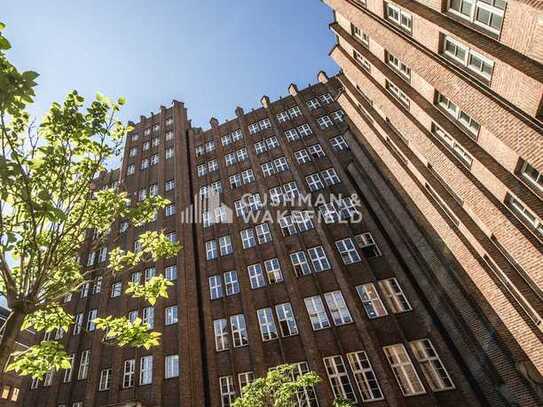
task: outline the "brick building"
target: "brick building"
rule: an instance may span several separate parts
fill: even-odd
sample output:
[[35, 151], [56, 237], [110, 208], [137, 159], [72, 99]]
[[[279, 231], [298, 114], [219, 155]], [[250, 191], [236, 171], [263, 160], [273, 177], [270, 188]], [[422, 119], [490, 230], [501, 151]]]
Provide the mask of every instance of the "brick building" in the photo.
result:
[[[370, 182], [383, 176], [394, 195], [383, 195], [395, 224], [395, 230], [423, 240], [439, 254], [435, 257], [416, 247], [418, 254], [430, 266], [427, 281], [418, 279], [433, 308], [446, 307], [456, 316], [454, 320], [443, 320], [444, 325], [462, 351], [462, 357], [477, 381], [480, 374], [490, 374], [500, 386], [480, 386], [492, 405], [540, 405], [543, 381], [543, 323], [541, 317], [543, 310], [543, 176], [543, 2], [523, 0], [444, 0], [440, 1], [324, 0], [335, 13], [330, 28], [338, 40], [330, 55], [342, 69], [339, 79], [345, 89], [337, 99], [349, 118], [352, 139], [360, 148], [356, 163], [376, 171]], [[485, 349], [484, 357], [474, 357], [473, 346]], [[433, 299], [431, 293], [442, 293]]]
[[[348, 94], [338, 80], [320, 73], [319, 83], [300, 90], [292, 83], [288, 96], [274, 102], [263, 96], [262, 107], [247, 113], [237, 107], [234, 119], [221, 123], [212, 118], [208, 131], [192, 127], [183, 103], [176, 102], [147, 117], [142, 116], [127, 139], [122, 168], [97, 179], [97, 188], [114, 185], [128, 192], [134, 202], [156, 192], [173, 202], [150, 225], [135, 229], [120, 221], [113, 226], [110, 247], [83, 251], [83, 267], [99, 270], [112, 247], [134, 248], [140, 232], [159, 228], [184, 247], [177, 257], [145, 266], [116, 278], [98, 272], [86, 285], [66, 299], [65, 306], [76, 315], [76, 323], [68, 334], [54, 333], [73, 356], [72, 369], [49, 374], [44, 382], [32, 381], [24, 398], [24, 406], [73, 407], [116, 406], [229, 406], [244, 384], [280, 363], [296, 363], [300, 373], [311, 369], [319, 374], [323, 382], [299, 395], [299, 406], [330, 406], [334, 398], [348, 398], [361, 405], [371, 401], [374, 406], [507, 406], [507, 397], [523, 397], [519, 405], [537, 405], [535, 392], [515, 368], [511, 347], [493, 328], [471, 291], [457, 280], [464, 268], [436, 244], [437, 238], [427, 235], [412, 212], [403, 206], [405, 197], [386, 176], [360, 139], [359, 131], [350, 131], [340, 104]], [[92, 322], [94, 317], [108, 314], [138, 316], [162, 334], [160, 345], [148, 351], [104, 346]], [[130, 281], [143, 281], [159, 272], [175, 283], [169, 290], [169, 298], [150, 307], [122, 293]], [[291, 199], [297, 196], [311, 196], [313, 205]], [[309, 215], [312, 208], [321, 218]]]

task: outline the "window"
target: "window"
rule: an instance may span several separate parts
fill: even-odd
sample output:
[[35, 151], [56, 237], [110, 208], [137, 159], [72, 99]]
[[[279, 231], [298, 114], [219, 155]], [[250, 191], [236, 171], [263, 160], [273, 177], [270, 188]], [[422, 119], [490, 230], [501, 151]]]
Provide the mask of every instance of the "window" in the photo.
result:
[[304, 124], [302, 125], [297, 127], [298, 134], [299, 134], [301, 138], [304, 138], [310, 136], [312, 133], [312, 131], [309, 125], [308, 124]]
[[368, 317], [368, 318], [372, 319], [388, 315], [388, 313], [382, 302], [378, 292], [374, 284], [372, 283], [368, 283], [361, 285], [357, 286], [356, 289]]
[[276, 115], [276, 117], [279, 123], [283, 123], [289, 120], [290, 120], [290, 118], [287, 111], [283, 111]]
[[409, 82], [411, 78], [411, 71], [409, 67], [395, 56], [390, 53], [386, 50], [386, 63], [401, 77]]
[[291, 253], [290, 255], [290, 259], [296, 275], [299, 277], [305, 275], [311, 274], [311, 270], [305, 253], [306, 252], [300, 251], [299, 252]]
[[410, 103], [410, 101], [407, 95], [398, 87], [393, 83], [387, 79], [385, 80], [386, 84], [385, 87], [393, 97], [397, 100], [407, 109], [409, 109]]
[[158, 164], [159, 160], [159, 158], [158, 154], [155, 154], [150, 157], [150, 165], [152, 166]]
[[298, 163], [299, 164], [303, 164], [309, 162], [313, 161], [312, 160], [308, 153], [306, 149], [302, 149], [295, 152], [295, 158]]
[[[319, 405], [314, 388], [313, 386], [309, 386], [298, 390], [297, 395], [297, 407], [318, 407]], [[307, 362], [303, 361], [295, 364], [295, 368], [293, 371], [293, 378], [296, 378], [310, 371]]]
[[210, 276], [208, 279], [209, 283], [210, 299], [213, 300], [221, 298], [224, 296], [223, 288], [222, 283], [222, 277], [217, 275], [215, 276]]
[[233, 248], [231, 240], [231, 237], [228, 235], [224, 235], [226, 236], [223, 236], [218, 239], [219, 243], [219, 247], [221, 256], [224, 256], [229, 255], [233, 253]]
[[449, 0], [449, 6], [448, 10], [452, 13], [459, 16], [496, 34], [499, 34], [501, 30], [504, 12], [507, 2], [504, 0]]
[[218, 161], [216, 160], [212, 160], [208, 162], [207, 165], [209, 173], [211, 173], [217, 171], [219, 168]]
[[343, 359], [341, 355], [337, 355], [335, 356], [327, 357], [323, 359], [331, 386], [336, 399], [346, 399], [355, 402], [357, 401]]
[[[369, 38], [368, 34], [364, 32], [357, 27], [352, 24], [351, 25], [351, 30], [354, 37], [363, 45], [368, 48], [369, 48]], [[365, 4], [365, 0], [364, 0], [364, 4]]]
[[134, 147], [130, 149], [129, 153], [129, 157], [134, 157], [136, 156], [138, 151], [136, 147]]
[[175, 181], [176, 180], [172, 179], [165, 182], [165, 190], [166, 192], [175, 189]]
[[[90, 282], [87, 281], [82, 284], [80, 290], [80, 297], [83, 298], [87, 297], [89, 292], [90, 286]], [[93, 251], [92, 256], [94, 259], [94, 253]]]
[[404, 396], [408, 396], [427, 393], [426, 392], [423, 385], [411, 361], [403, 344], [395, 344], [383, 348], [385, 354], [390, 366], [393, 371], [398, 384]]
[[241, 140], [243, 138], [243, 134], [241, 130], [242, 129], [238, 129], [231, 133], [233, 142]]
[[130, 360], [125, 360], [124, 364], [123, 377], [123, 388], [128, 388], [134, 386], [135, 364], [135, 360], [133, 359], [128, 359]]
[[165, 207], [165, 215], [166, 217], [174, 215], [176, 213], [176, 209], [175, 204], [171, 204]]
[[454, 154], [468, 169], [471, 168], [473, 162], [473, 158], [464, 148], [461, 144], [460, 144], [447, 133], [434, 123], [432, 121], [432, 134]]
[[260, 263], [256, 263], [258, 264], [254, 264], [247, 267], [248, 274], [250, 279], [251, 288], [254, 289], [260, 288], [265, 286], [266, 285], [266, 281], [264, 277], [262, 267]]
[[324, 189], [324, 185], [320, 176], [317, 172], [308, 176], [306, 176], [306, 184], [307, 182], [309, 188], [312, 192]]
[[166, 141], [170, 141], [174, 139], [174, 135], [173, 131], [167, 131], [165, 135], [165, 139]]
[[276, 172], [278, 173], [286, 171], [290, 170], [289, 169], [288, 163], [286, 157], [279, 157], [273, 161], [275, 168]]
[[82, 380], [87, 379], [89, 369], [90, 361], [90, 350], [86, 350], [81, 353], [80, 363], [78, 373], [78, 377], [77, 375], [78, 380]]
[[347, 358], [363, 401], [381, 400], [384, 398], [377, 379], [370, 362], [364, 350], [347, 354]]
[[422, 339], [410, 342], [410, 345], [416, 359], [419, 364], [428, 383], [433, 391], [453, 390], [455, 387], [448, 373], [429, 339]]
[[225, 291], [227, 296], [238, 294], [240, 291], [240, 287], [238, 279], [237, 272], [235, 271], [230, 271], [225, 273], [224, 274], [224, 279]]
[[251, 370], [250, 372], [245, 372], [238, 374], [238, 380], [241, 394], [243, 394], [244, 390], [243, 392], [244, 387], [253, 382], [255, 378], [254, 374]]
[[206, 259], [208, 260], [212, 260], [218, 257], [217, 244], [216, 240], [211, 240], [206, 242]]
[[230, 348], [227, 320], [225, 319], [218, 319], [213, 321], [216, 351], [222, 351], [226, 350]]
[[472, 117], [462, 110], [454, 103], [449, 99], [440, 93], [436, 91], [436, 105], [441, 108], [448, 113], [448, 117], [453, 119], [454, 123], [458, 125], [464, 130], [467, 130], [469, 135], [477, 138], [480, 130], [480, 124], [472, 118]]
[[135, 166], [134, 164], [130, 164], [129, 166], [128, 164], [127, 171], [127, 175], [133, 175], [135, 172]]
[[70, 382], [72, 378], [74, 364], [75, 358], [75, 354], [71, 354], [69, 357], [69, 359], [70, 367], [64, 370], [64, 373], [63, 382], [66, 383]]
[[331, 267], [325, 251], [322, 246], [317, 246], [307, 250], [310, 259], [315, 272], [319, 272], [329, 270]]
[[242, 242], [242, 247], [245, 249], [250, 248], [256, 246], [256, 240], [254, 236], [254, 231], [252, 228], [248, 228], [240, 231], [240, 235]]
[[[371, 65], [369, 61], [363, 56], [360, 53], [353, 49], [353, 57], [358, 64], [365, 70], [368, 72], [371, 72]], [[321, 128], [323, 128], [322, 126], [321, 124]]]
[[515, 197], [509, 194], [506, 198], [506, 202], [511, 210], [525, 223], [531, 228], [529, 229], [534, 229], [541, 236], [543, 236], [543, 221], [536, 216], [525, 204]]
[[309, 100], [306, 102], [308, 107], [310, 111], [318, 109], [321, 105], [318, 99], [316, 98], [312, 98], [314, 99]]
[[165, 278], [170, 281], [176, 280], [177, 278], [176, 265], [172, 265], [165, 268]]
[[319, 126], [321, 129], [325, 129], [331, 127], [333, 127], [333, 122], [329, 116], [327, 115], [325, 115], [318, 118], [317, 117], [317, 122]]
[[295, 129], [289, 129], [284, 132], [287, 141], [291, 142], [299, 139], [300, 137], [297, 130]]
[[394, 313], [398, 313], [410, 311], [412, 309], [410, 304], [404, 294], [396, 278], [390, 278], [388, 279], [379, 281], [378, 284], [384, 294], [386, 302], [390, 310]]
[[223, 376], [219, 378], [221, 401], [221, 407], [230, 407], [236, 395], [234, 385], [234, 380], [232, 376]]
[[408, 12], [391, 3], [385, 3], [385, 17], [390, 21], [401, 28], [410, 33], [412, 32], [412, 15]]
[[173, 305], [165, 308], [165, 325], [172, 325], [177, 323], [178, 321], [178, 309], [177, 305]]
[[167, 379], [180, 376], [179, 375], [179, 357], [176, 353], [176, 355], [169, 355], [165, 356], [165, 379]]
[[331, 168], [324, 170], [320, 173], [323, 180], [326, 186], [329, 186], [341, 183], [341, 181], [336, 172], [334, 168]]
[[14, 402], [18, 401], [19, 392], [20, 392], [19, 388], [17, 387], [13, 387], [12, 394], [10, 400]]
[[168, 159], [172, 158], [174, 155], [174, 149], [172, 148], [167, 148], [165, 151], [165, 158]]
[[135, 321], [138, 317], [138, 310], [133, 310], [128, 313], [128, 320], [132, 323], [136, 322]]
[[358, 252], [355, 247], [354, 241], [350, 238], [346, 238], [335, 242], [337, 248], [342, 258], [343, 263], [347, 265], [360, 262], [361, 260], [360, 256]]
[[259, 245], [267, 243], [272, 241], [272, 237], [270, 229], [268, 224], [267, 223], [263, 223], [256, 226], [255, 229], [258, 242]]
[[95, 330], [96, 329], [96, 325], [94, 321], [97, 317], [97, 309], [93, 309], [89, 311], [87, 321], [87, 325], [86, 327], [87, 331], [91, 332]]
[[340, 151], [349, 150], [349, 147], [343, 136], [339, 136], [332, 138], [329, 140], [333, 150], [336, 151]]
[[262, 341], [269, 341], [277, 338], [278, 336], [277, 328], [274, 321], [273, 316], [272, 308], [265, 308], [257, 310], [257, 316], [259, 323]]
[[154, 308], [150, 306], [149, 307], [145, 307], [143, 310], [142, 319], [143, 323], [147, 325], [149, 329], [153, 329], [154, 323]]
[[543, 175], [535, 168], [527, 162], [525, 161], [522, 167], [521, 171], [521, 175], [527, 180], [534, 186], [536, 186], [539, 190], [543, 191]]
[[308, 152], [313, 159], [317, 159], [326, 157], [326, 155], [322, 148], [323, 147], [319, 144], [313, 144], [315, 145], [308, 146], [307, 149]]
[[283, 278], [280, 266], [280, 261], [276, 258], [265, 260], [264, 264], [268, 281], [271, 284], [282, 282]]
[[312, 327], [314, 331], [330, 327], [330, 322], [326, 313], [323, 302], [321, 297], [317, 295], [317, 296], [308, 297], [304, 299], [304, 302], [309, 316], [311, 321]]
[[443, 54], [469, 69], [476, 74], [479, 75], [488, 80], [492, 77], [494, 62], [469, 48], [458, 41], [448, 36], [445, 36], [443, 46]]
[[272, 162], [268, 162], [261, 164], [261, 166], [262, 172], [265, 177], [268, 177], [275, 173], [275, 168]]
[[348, 309], [341, 291], [336, 291], [330, 292], [323, 294], [331, 315], [333, 321], [336, 326], [344, 325], [353, 322], [351, 315]]
[[83, 313], [79, 313], [75, 315], [75, 319], [73, 331], [73, 335], [77, 335], [80, 334], [82, 328], [83, 322]]
[[52, 385], [53, 377], [53, 371], [48, 371], [50, 372], [47, 372], [44, 378], [43, 386], [46, 387], [48, 387]]
[[248, 338], [244, 314], [239, 314], [230, 317], [230, 321], [232, 338], [233, 347], [242, 347], [248, 345]]
[[151, 384], [152, 382], [153, 357], [151, 355], [140, 357], [140, 371], [139, 384], [142, 385]]
[[360, 248], [365, 258], [369, 258], [378, 257], [382, 255], [370, 232], [366, 232], [359, 235], [355, 236], [355, 240]]
[[133, 142], [138, 140], [139, 139], [139, 135], [136, 133], [132, 134], [130, 136], [131, 141]]
[[112, 368], [107, 368], [109, 369], [102, 369], [100, 375], [99, 386], [98, 390], [101, 391], [105, 391], [110, 389], [111, 388], [112, 376]]
[[345, 115], [344, 111], [340, 109], [331, 113], [332, 120], [338, 123], [344, 122], [345, 120]]

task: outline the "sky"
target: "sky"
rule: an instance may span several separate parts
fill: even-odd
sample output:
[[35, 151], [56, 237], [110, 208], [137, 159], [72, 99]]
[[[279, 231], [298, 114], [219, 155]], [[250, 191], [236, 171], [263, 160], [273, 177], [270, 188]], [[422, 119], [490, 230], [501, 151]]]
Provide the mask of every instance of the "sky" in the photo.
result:
[[47, 0], [2, 0], [0, 18], [7, 26], [4, 34], [13, 45], [7, 56], [21, 70], [33, 70], [39, 73], [36, 103], [30, 111], [39, 120], [53, 101], [61, 101], [68, 90], [75, 89], [84, 97], [91, 98], [99, 91], [111, 97], [125, 96], [127, 100], [120, 118], [137, 122], [140, 116], [158, 112], [161, 104], [167, 106], [175, 99], [185, 102], [194, 125], [209, 128], [209, 118], [216, 117], [221, 122], [233, 118], [236, 105], [247, 110], [260, 107], [260, 99], [264, 94], [274, 99], [288, 94], [288, 85], [293, 82], [302, 87], [315, 82], [318, 71], [325, 70], [330, 76], [338, 71], [328, 54], [334, 44], [334, 37], [327, 27], [333, 18], [331, 10], [318, 0]]

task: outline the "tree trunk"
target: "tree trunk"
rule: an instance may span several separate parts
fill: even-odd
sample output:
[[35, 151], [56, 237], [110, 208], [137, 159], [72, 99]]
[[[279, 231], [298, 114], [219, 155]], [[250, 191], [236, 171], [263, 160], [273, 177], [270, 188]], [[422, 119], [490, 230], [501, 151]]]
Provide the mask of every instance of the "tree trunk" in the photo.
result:
[[26, 315], [24, 312], [14, 307], [5, 323], [0, 329], [1, 336], [0, 339], [0, 373], [4, 372], [10, 355], [14, 352], [17, 337], [20, 331]]

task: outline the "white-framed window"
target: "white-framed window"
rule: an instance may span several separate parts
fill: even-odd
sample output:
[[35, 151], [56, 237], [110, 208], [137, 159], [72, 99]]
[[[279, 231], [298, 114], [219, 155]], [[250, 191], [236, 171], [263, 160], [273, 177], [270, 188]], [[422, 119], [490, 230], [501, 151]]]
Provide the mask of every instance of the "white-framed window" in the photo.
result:
[[295, 118], [303, 115], [302, 114], [302, 113], [299, 107], [300, 106], [294, 106], [290, 108], [289, 107], [288, 112], [290, 118]]
[[203, 176], [207, 174], [207, 165], [205, 164], [201, 164], [197, 166], [197, 175], [199, 176]]
[[142, 319], [143, 323], [147, 325], [149, 329], [153, 329], [154, 325], [154, 309], [152, 306], [148, 306], [143, 308]]
[[261, 335], [262, 341], [269, 341], [278, 338], [278, 334], [276, 325], [273, 316], [272, 308], [263, 308], [257, 310], [257, 317], [259, 324]]
[[132, 147], [129, 151], [129, 157], [135, 157], [137, 155], [138, 151], [136, 147]]
[[345, 364], [341, 355], [336, 355], [334, 356], [326, 357], [323, 359], [329, 380], [331, 386], [336, 399], [345, 399], [353, 402], [357, 401]]
[[543, 176], [541, 172], [527, 162], [525, 161], [522, 166], [521, 173], [522, 177], [528, 181], [537, 188], [541, 191], [543, 191]]
[[298, 330], [297, 325], [292, 307], [290, 303], [283, 303], [275, 306], [275, 310], [281, 334], [284, 337], [296, 335], [298, 334]]
[[326, 157], [326, 155], [321, 145], [317, 143], [318, 144], [314, 144], [307, 147], [307, 151], [313, 159], [318, 159]]
[[123, 388], [127, 388], [132, 387], [134, 386], [135, 376], [135, 359], [124, 360], [123, 377]]
[[75, 354], [71, 354], [69, 357], [69, 359], [70, 367], [64, 370], [64, 373], [63, 382], [66, 383], [70, 382], [72, 379], [74, 365], [75, 359]]
[[313, 173], [315, 174], [309, 174], [311, 175], [305, 177], [307, 185], [312, 192], [324, 189], [324, 184], [319, 174], [317, 173]]
[[248, 153], [246, 148], [243, 148], [236, 151], [236, 157], [238, 162], [241, 162], [247, 159], [248, 157]]
[[386, 88], [392, 96], [402, 104], [405, 108], [409, 109], [410, 105], [410, 100], [408, 96], [397, 86], [392, 82], [387, 79], [385, 81], [385, 86]]
[[[87, 281], [83, 283], [80, 288], [80, 298], [84, 298], [88, 296], [90, 288], [90, 282]], [[95, 254], [93, 251], [89, 257], [89, 262], [92, 257], [92, 262], [94, 263]]]
[[341, 183], [341, 181], [334, 168], [329, 168], [327, 169], [320, 172], [320, 173], [325, 185], [329, 186]]
[[349, 238], [346, 238], [335, 242], [336, 247], [341, 256], [343, 263], [347, 265], [357, 263], [361, 261], [361, 258], [355, 246], [353, 239]]
[[217, 171], [219, 169], [219, 165], [217, 160], [215, 159], [213, 160], [212, 160], [207, 163], [208, 171], [210, 173]]
[[147, 355], [140, 358], [140, 369], [139, 384], [143, 385], [152, 384], [153, 357], [151, 355]]
[[320, 272], [325, 271], [331, 269], [331, 266], [323, 246], [318, 246], [307, 249], [307, 252], [311, 261], [311, 263], [315, 272]]
[[377, 257], [381, 256], [381, 252], [374, 239], [370, 232], [366, 232], [355, 236], [355, 241], [357, 242], [358, 246], [361, 250], [364, 257], [369, 258]]
[[454, 384], [437, 353], [432, 343], [429, 339], [421, 339], [410, 342], [411, 349], [417, 360], [430, 387], [434, 392], [438, 391], [451, 390], [455, 388]]
[[248, 125], [249, 132], [252, 136], [253, 135], [259, 132], [260, 130], [259, 124], [257, 123], [252, 123]]
[[331, 117], [334, 122], [339, 123], [345, 122], [345, 112], [342, 110], [340, 109], [335, 111], [330, 114]]
[[174, 139], [174, 133], [173, 131], [169, 131], [165, 133], [165, 139], [166, 141], [170, 141]]
[[476, 139], [481, 127], [479, 123], [475, 120], [468, 114], [459, 108], [456, 104], [439, 92], [436, 91], [436, 105], [444, 109], [454, 121], [456, 125], [457, 123], [463, 129], [468, 130], [469, 134], [475, 136]]
[[378, 284], [384, 294], [385, 300], [389, 309], [394, 313], [400, 313], [410, 311], [412, 310], [411, 306], [409, 302], [403, 292], [396, 278], [391, 278], [387, 279], [378, 281]]
[[254, 235], [254, 231], [251, 227], [240, 231], [240, 235], [242, 243], [242, 248], [247, 249], [256, 246], [256, 240]]
[[302, 251], [298, 251], [290, 254], [290, 259], [295, 272], [298, 277], [310, 274], [311, 273], [311, 269], [308, 262], [306, 254]]
[[230, 272], [225, 272], [223, 276], [224, 278], [224, 283], [226, 296], [229, 296], [237, 294], [240, 292], [240, 287], [238, 279], [237, 272], [235, 271], [228, 271]]
[[385, 346], [383, 349], [389, 364], [394, 373], [397, 382], [404, 396], [409, 396], [426, 393], [425, 389], [417, 373], [403, 344], [393, 344], [395, 345]]
[[168, 159], [172, 159], [170, 158], [174, 157], [174, 148], [170, 147], [165, 150], [165, 158]]
[[259, 155], [267, 151], [266, 145], [264, 141], [260, 141], [260, 142], [254, 144], [255, 152], [258, 156]]
[[248, 345], [248, 335], [246, 325], [245, 318], [243, 314], [237, 314], [239, 315], [234, 315], [230, 317], [230, 322], [232, 338], [233, 348], [242, 347]]
[[289, 129], [284, 131], [285, 136], [287, 140], [287, 141], [292, 142], [299, 139], [300, 137], [297, 130], [294, 127], [293, 129]]
[[363, 401], [367, 402], [384, 399], [380, 386], [372, 366], [365, 351], [358, 351], [356, 352], [348, 353], [347, 358]]
[[346, 141], [343, 136], [337, 136], [329, 140], [333, 150], [336, 151], [341, 151], [348, 150], [350, 149]]
[[278, 258], [273, 258], [264, 261], [264, 265], [266, 272], [267, 277], [269, 284], [273, 284], [278, 283], [283, 281], [283, 276], [281, 270], [280, 263]]
[[314, 331], [329, 328], [331, 325], [325, 310], [324, 304], [321, 297], [317, 295], [317, 296], [308, 297], [304, 298], [304, 302], [309, 316], [311, 321], [312, 327]]
[[[49, 371], [45, 374], [43, 385], [44, 387], [48, 387], [52, 385], [53, 379], [53, 370]], [[6, 400], [7, 396], [7, 394], [5, 398]], [[9, 390], [8, 393], [9, 395]], [[4, 398], [3, 396], [2, 398]]]
[[312, 111], [318, 109], [321, 105], [318, 99], [316, 98], [315, 98], [308, 100], [306, 103], [310, 111]]
[[75, 318], [73, 330], [73, 335], [77, 335], [81, 333], [83, 322], [83, 318], [84, 314], [82, 313], [77, 313], [75, 316]]
[[250, 281], [251, 288], [254, 289], [260, 288], [266, 286], [266, 280], [260, 263], [256, 263], [248, 266], [247, 269]]
[[468, 153], [466, 149], [451, 136], [441, 128], [432, 121], [432, 134], [454, 154], [467, 168], [471, 168], [473, 162], [473, 158], [470, 153]]
[[173, 355], [166, 355], [165, 358], [165, 379], [173, 378], [179, 376], [179, 355], [175, 354]]
[[231, 133], [233, 142], [241, 140], [243, 138], [243, 134], [241, 130], [242, 129], [238, 129]]
[[122, 282], [116, 282], [112, 284], [111, 295], [112, 298], [120, 296], [122, 293]]
[[328, 292], [324, 294], [324, 298], [332, 316], [332, 320], [336, 326], [344, 325], [353, 322], [353, 320], [349, 310], [347, 306], [341, 291], [337, 290], [337, 291]]
[[498, 35], [501, 31], [505, 8], [507, 3], [505, 0], [449, 0], [448, 5], [448, 10], [452, 13], [459, 16]]
[[224, 295], [222, 281], [222, 277], [219, 275], [213, 275], [215, 276], [210, 276], [208, 279], [209, 284], [210, 298], [211, 300], [215, 300], [223, 297]]
[[254, 373], [252, 371], [248, 371], [248, 372], [239, 373], [238, 376], [238, 380], [241, 394], [245, 393], [244, 392], [244, 387], [253, 382], [255, 379]]
[[385, 53], [386, 63], [401, 77], [409, 82], [410, 82], [411, 78], [411, 69], [403, 62], [398, 58], [389, 52], [387, 50]]
[[277, 173], [278, 173], [290, 170], [289, 169], [288, 163], [286, 157], [283, 156], [278, 158], [273, 161], [274, 166]]
[[543, 221], [539, 218], [521, 201], [517, 198], [510, 194], [509, 193], [507, 199], [506, 197], [506, 202], [511, 210], [523, 221], [531, 228], [535, 229], [535, 230], [539, 235], [543, 236]]
[[166, 217], [174, 215], [176, 213], [176, 209], [175, 204], [171, 204], [165, 207], [165, 215]]
[[205, 151], [207, 152], [211, 152], [215, 150], [215, 145], [214, 141], [208, 141], [205, 145]]
[[264, 176], [264, 177], [268, 177], [274, 174], [275, 172], [275, 168], [273, 164], [273, 162], [267, 162], [262, 164], [261, 165], [261, 169]]
[[290, 119], [289, 115], [287, 111], [282, 111], [276, 115], [276, 117], [279, 123], [283, 123], [289, 120]]
[[321, 129], [325, 129], [331, 127], [333, 127], [333, 122], [329, 116], [327, 115], [325, 115], [318, 118], [317, 117], [317, 122], [319, 126]]
[[354, 37], [361, 43], [366, 47], [369, 48], [369, 42], [370, 40], [368, 34], [364, 32], [358, 27], [352, 24], [351, 25], [351, 30]]
[[255, 226], [256, 235], [258, 242], [259, 245], [267, 243], [272, 241], [272, 235], [268, 224], [267, 223], [263, 223]]
[[295, 181], [292, 181], [288, 183], [282, 185], [283, 193], [284, 197], [287, 199], [293, 198], [299, 196], [299, 190], [297, 185]]
[[408, 11], [402, 9], [396, 5], [391, 3], [385, 3], [385, 15], [386, 19], [392, 22], [396, 25], [410, 33], [412, 32], [412, 17], [411, 13], [407, 12]]
[[86, 328], [88, 332], [91, 332], [95, 330], [96, 329], [96, 325], [94, 321], [97, 317], [97, 313], [98, 311], [97, 309], [93, 309], [89, 311], [87, 318], [87, 324]]
[[165, 182], [165, 190], [166, 192], [175, 189], [175, 181], [176, 180], [172, 179]]
[[443, 44], [443, 54], [466, 67], [473, 72], [489, 80], [491, 79], [494, 67], [494, 61], [493, 61], [473, 50], [469, 48], [465, 45], [449, 36], [445, 36]]
[[79, 380], [83, 380], [87, 379], [89, 370], [90, 362], [90, 350], [86, 350], [81, 353], [81, 356], [80, 361], [77, 378]]
[[214, 335], [215, 339], [216, 351], [222, 351], [226, 350], [230, 348], [230, 342], [229, 337], [228, 324], [226, 319], [217, 319], [213, 321], [214, 329]]
[[326, 105], [334, 102], [334, 99], [330, 93], [325, 93], [319, 96], [319, 98], [320, 102], [324, 105]]
[[206, 259], [208, 260], [212, 260], [218, 258], [217, 241], [213, 240], [209, 240], [211, 241], [206, 241], [205, 246], [206, 244]]
[[297, 151], [294, 153], [295, 158], [299, 165], [300, 164], [304, 164], [312, 161], [312, 159], [309, 155], [306, 149], [302, 149]]
[[105, 391], [110, 389], [111, 388], [112, 376], [112, 368], [108, 368], [106, 369], [102, 369], [100, 373], [99, 387], [98, 390], [101, 391]]
[[234, 380], [233, 376], [223, 376], [219, 378], [220, 391], [221, 399], [221, 407], [231, 407], [232, 404], [236, 395], [234, 384]]
[[231, 134], [227, 134], [227, 135], [222, 136], [221, 141], [224, 147], [232, 143], [232, 138]]
[[128, 312], [128, 319], [130, 323], [134, 323], [135, 321], [138, 317], [138, 310], [133, 310]]
[[176, 305], [172, 305], [174, 306], [169, 306], [165, 308], [165, 325], [172, 325], [177, 323], [178, 321], [178, 306]]
[[135, 166], [134, 164], [130, 164], [129, 166], [128, 164], [127, 171], [127, 175], [133, 175], [135, 172]]
[[[358, 64], [365, 70], [368, 72], [371, 72], [371, 65], [369, 61], [362, 55], [357, 51], [353, 49], [353, 57]], [[322, 125], [321, 128], [323, 128]]]
[[138, 133], [134, 133], [130, 135], [130, 138], [132, 142], [137, 141], [139, 139], [139, 135]]
[[164, 273], [167, 280], [172, 281], [177, 279], [177, 269], [176, 265], [170, 265], [172, 266], [167, 266]]
[[310, 126], [306, 123], [297, 127], [298, 134], [299, 134], [301, 138], [304, 138], [309, 136], [313, 134]]
[[373, 319], [389, 315], [379, 295], [378, 291], [373, 283], [367, 283], [362, 285], [356, 286], [356, 289], [364, 308], [368, 318]]
[[155, 154], [150, 157], [150, 164], [151, 166], [155, 165], [159, 163], [159, 158], [158, 154]]

